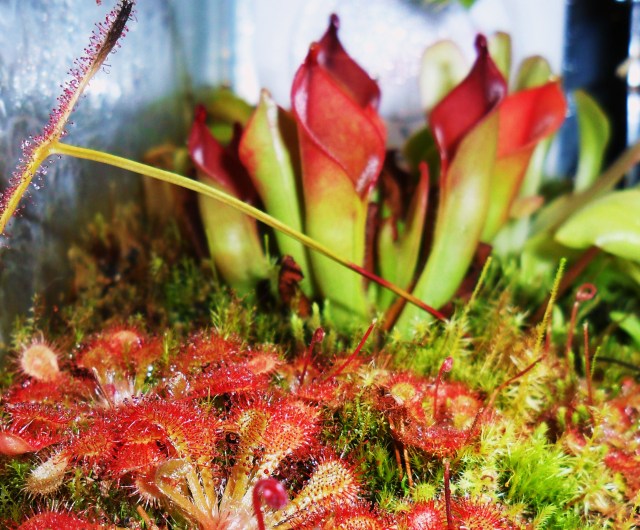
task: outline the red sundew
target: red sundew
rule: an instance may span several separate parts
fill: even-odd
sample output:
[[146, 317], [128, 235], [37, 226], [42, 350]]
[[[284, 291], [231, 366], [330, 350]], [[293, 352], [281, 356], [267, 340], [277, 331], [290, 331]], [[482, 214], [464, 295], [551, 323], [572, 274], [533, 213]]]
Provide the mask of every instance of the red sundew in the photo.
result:
[[139, 471], [173, 457], [186, 457], [197, 462], [208, 462], [216, 456], [216, 442], [221, 436], [220, 424], [217, 419], [194, 403], [175, 403], [154, 399], [137, 403], [129, 402], [118, 408], [94, 414], [80, 426], [80, 431], [66, 438], [62, 454], [76, 461], [100, 469], [118, 478], [125, 473]]
[[476, 393], [470, 390], [464, 383], [458, 382], [446, 382], [440, 386], [438, 393], [439, 406], [438, 417], [440, 421], [446, 421], [458, 428], [468, 428], [474, 423], [477, 415], [482, 407], [482, 403]]
[[375, 319], [369, 326], [357, 346], [354, 350], [341, 365], [333, 370], [329, 375], [329, 377], [336, 377], [342, 373], [347, 367], [356, 360], [365, 343], [375, 327], [377, 322]]
[[354, 382], [334, 379], [319, 381], [314, 381], [296, 389], [295, 392], [296, 397], [308, 403], [317, 404], [332, 410], [338, 409], [354, 397], [358, 390], [357, 386]]
[[[477, 395], [460, 382], [441, 382], [437, 385], [432, 381], [409, 372], [392, 373], [380, 386], [384, 393], [377, 403], [378, 408], [383, 412], [395, 418], [398, 425], [406, 425], [409, 433], [418, 427], [421, 431], [427, 428], [439, 426], [462, 431], [471, 427], [482, 407], [482, 403]], [[437, 386], [437, 401], [434, 405], [435, 396]], [[434, 415], [434, 407], [438, 408]], [[427, 410], [432, 412], [427, 415]]]
[[622, 382], [622, 391], [620, 395], [612, 400], [608, 401], [607, 406], [615, 413], [610, 417], [605, 415], [605, 420], [608, 431], [624, 435], [634, 431], [635, 426], [640, 419], [640, 389], [637, 384], [632, 379], [627, 379]]
[[43, 341], [35, 341], [23, 349], [20, 355], [19, 361], [20, 367], [23, 373], [39, 381], [48, 382], [56, 380], [60, 375], [60, 371], [58, 363], [58, 353]]
[[[330, 373], [326, 376], [327, 371], [311, 362], [308, 350], [305, 355], [284, 366], [280, 373], [288, 380], [290, 391], [298, 398], [308, 403], [318, 404], [331, 409], [336, 409], [340, 407], [357, 393], [358, 389], [352, 376], [361, 365], [360, 361], [352, 361], [343, 364], [341, 377]], [[344, 372], [348, 364], [348, 371]], [[316, 332], [320, 331], [324, 332], [319, 328]]]
[[300, 457], [319, 447], [318, 435], [320, 431], [319, 414], [318, 409], [295, 399], [256, 395], [236, 401], [233, 414], [229, 419], [229, 425], [238, 433], [240, 440], [239, 453], [253, 454], [258, 447], [266, 460], [256, 462], [260, 466], [268, 466], [271, 473], [280, 461], [294, 454]]
[[31, 517], [20, 525], [16, 530], [49, 530], [53, 529], [60, 530], [96, 530], [109, 528], [111, 526], [91, 523], [87, 520], [71, 514], [51, 511], [46, 511]]
[[238, 441], [234, 457], [235, 463], [232, 470], [232, 474], [226, 489], [229, 493], [229, 498], [245, 494], [237, 491], [240, 482], [239, 477], [252, 475], [257, 464], [255, 457], [262, 453], [261, 446], [262, 437], [271, 417], [272, 411], [270, 406], [266, 399], [259, 399], [258, 395], [251, 400], [244, 395], [242, 398], [235, 400], [231, 415], [227, 423], [227, 432], [237, 437]]
[[282, 363], [275, 354], [266, 352], [256, 352], [246, 363], [247, 369], [256, 375], [269, 375], [275, 372], [280, 367]]
[[192, 399], [202, 397], [216, 396], [230, 394], [245, 394], [268, 389], [271, 378], [269, 373], [261, 373], [257, 374], [251, 369], [245, 365], [223, 364], [225, 365], [207, 368], [203, 373], [197, 375], [189, 381], [189, 388], [184, 391], [183, 398]]
[[[287, 521], [283, 528], [300, 530], [316, 528], [329, 517], [336, 507], [356, 504], [361, 490], [358, 476], [356, 470], [344, 460], [334, 455], [327, 454], [319, 457], [316, 466], [309, 479], [289, 504], [278, 516], [280, 521]], [[277, 527], [281, 527], [279, 523]]]
[[452, 505], [451, 501], [450, 478], [450, 463], [448, 459], [444, 459], [444, 470], [443, 474], [445, 511], [447, 523], [447, 528], [451, 530], [453, 526]]
[[30, 430], [14, 432], [12, 430], [0, 431], [0, 454], [4, 454], [12, 456], [29, 452], [35, 452], [60, 442], [65, 437], [57, 431], [44, 428]]
[[166, 459], [166, 456], [160, 448], [156, 440], [144, 443], [137, 443], [136, 441], [123, 443], [117, 452], [115, 457], [111, 459], [108, 465], [108, 469], [111, 474], [116, 477], [131, 473], [143, 472], [147, 470], [152, 469]]
[[147, 338], [137, 329], [124, 326], [117, 326], [100, 334], [99, 338], [112, 344], [113, 346], [118, 347], [125, 351], [130, 351], [137, 350], [146, 342]]
[[60, 404], [71, 407], [90, 400], [94, 387], [94, 385], [84, 380], [72, 377], [63, 372], [55, 381], [49, 382], [44, 382], [28, 379], [19, 384], [10, 388], [4, 399], [6, 403], [14, 403], [25, 402], [47, 404], [51, 405]]
[[578, 310], [581, 303], [593, 299], [597, 293], [597, 289], [592, 283], [586, 283], [581, 285], [577, 291], [575, 297], [575, 301], [572, 308], [569, 326], [568, 329], [567, 341], [565, 351], [565, 358], [567, 363], [569, 363], [569, 355], [571, 351], [572, 345]]
[[24, 142], [19, 164], [12, 176], [7, 190], [0, 195], [0, 235], [4, 232], [6, 225], [17, 208], [21, 198], [27, 190], [33, 178], [46, 158], [51, 154], [52, 145], [65, 135], [65, 127], [72, 111], [90, 80], [102, 66], [107, 57], [117, 45], [119, 40], [126, 32], [126, 25], [132, 14], [134, 2], [130, 0], [122, 0], [115, 9], [108, 14], [103, 23], [98, 23], [85, 50], [85, 55], [75, 61], [69, 73], [72, 78], [64, 84], [62, 94], [57, 98], [58, 104], [52, 111], [48, 122], [41, 133]]
[[[437, 424], [429, 427], [418, 425], [413, 422], [393, 422], [397, 426], [392, 432], [395, 437], [401, 442], [406, 445], [420, 449], [429, 454], [439, 458], [452, 457], [456, 455], [458, 451], [468, 444], [473, 437], [477, 434], [476, 429], [470, 430], [462, 430], [446, 425], [441, 425]], [[399, 424], [401, 428], [397, 427]]]
[[104, 406], [112, 407], [119, 406], [125, 401], [130, 399], [141, 392], [143, 383], [152, 364], [162, 355], [162, 343], [158, 340], [154, 340], [143, 342], [141, 337], [127, 336], [121, 334], [125, 332], [117, 332], [121, 335], [114, 337], [111, 333], [102, 334], [85, 347], [76, 362], [77, 367], [87, 371], [92, 374], [97, 384], [96, 390]]
[[262, 477], [270, 477], [279, 469], [286, 473], [291, 467], [285, 463], [291, 460], [300, 461], [318, 453], [322, 449], [318, 437], [320, 430], [319, 411], [315, 408], [291, 398], [281, 398], [271, 395], [257, 395], [236, 400], [232, 407], [233, 413], [227, 422], [229, 435], [233, 435], [238, 441], [234, 451], [234, 463], [231, 469], [224, 495], [230, 499], [245, 497], [248, 484]]
[[417, 421], [426, 422], [425, 410], [423, 404], [431, 392], [431, 385], [426, 379], [411, 372], [400, 372], [391, 374], [389, 378], [380, 385], [385, 392], [382, 399], [378, 404], [379, 408], [385, 411], [394, 411], [405, 410], [408, 415]]
[[164, 353], [162, 340], [158, 338], [154, 338], [145, 341], [132, 351], [130, 352], [129, 356], [132, 367], [135, 372], [137, 377], [144, 377], [151, 366], [162, 358]]
[[17, 435], [7, 431], [0, 431], [0, 454], [12, 457], [28, 453], [37, 451], [39, 448], [23, 438]]
[[436, 379], [433, 400], [433, 420], [438, 421], [439, 414], [438, 405], [439, 394], [438, 390], [443, 378], [445, 372], [450, 372], [453, 366], [453, 357], [447, 357], [442, 363], [440, 368]]
[[306, 451], [319, 444], [317, 437], [320, 430], [318, 409], [298, 401], [283, 399], [272, 403], [272, 414], [263, 435], [262, 443], [266, 453], [278, 455], [280, 460], [291, 454]]
[[2, 411], [10, 417], [8, 423], [0, 433], [0, 453], [13, 454], [34, 451], [53, 445], [63, 439], [71, 424], [74, 413], [74, 409], [64, 409], [51, 405], [46, 405], [35, 403], [7, 403]]
[[101, 381], [107, 381], [109, 372], [121, 376], [128, 375], [129, 370], [127, 361], [124, 355], [123, 349], [117, 345], [105, 340], [96, 339], [85, 347], [76, 360], [76, 366], [94, 373]]
[[162, 341], [157, 338], [150, 338], [134, 328], [121, 327], [112, 329], [97, 336], [84, 351], [78, 362], [78, 366], [97, 370], [104, 380], [105, 371], [111, 371], [122, 379], [130, 378], [135, 379], [137, 386], [141, 386], [148, 372], [164, 353]]
[[630, 454], [620, 450], [611, 449], [603, 461], [610, 469], [621, 474], [626, 482], [627, 488], [624, 495], [629, 499], [634, 499], [640, 489], [640, 455], [636, 454]]
[[102, 333], [93, 339], [82, 351], [76, 363], [77, 367], [88, 371], [94, 376], [98, 384], [101, 396], [109, 406], [119, 406], [125, 399], [130, 399], [141, 392], [143, 384], [154, 363], [158, 361], [163, 355], [163, 348], [161, 340], [156, 338], [150, 339], [135, 329], [129, 328], [115, 328]]
[[[118, 414], [119, 434], [123, 440], [130, 442], [137, 440], [144, 442], [156, 441], [166, 447], [168, 456], [175, 456], [201, 462], [207, 462], [213, 459], [217, 454], [216, 442], [222, 438], [222, 423], [215, 415], [193, 402], [169, 402], [159, 399], [149, 399], [125, 408]], [[120, 449], [117, 456], [127, 457], [124, 450]]]
[[224, 362], [231, 363], [245, 360], [246, 353], [240, 340], [224, 338], [213, 332], [211, 333], [201, 334], [193, 338], [187, 346], [180, 351], [174, 362], [173, 368], [177, 371], [187, 374], [193, 371], [201, 371], [203, 367], [213, 364]]
[[353, 505], [338, 506], [331, 515], [320, 528], [323, 530], [386, 530], [395, 526], [390, 517], [382, 517], [369, 507], [361, 503], [357, 503]]
[[431, 416], [425, 415], [425, 410], [433, 409], [435, 385], [430, 385], [423, 379], [411, 374], [396, 374], [382, 386], [387, 389], [386, 402], [384, 397], [378, 405], [388, 417], [394, 437], [403, 444], [421, 449], [429, 454], [443, 458], [453, 456], [479, 432], [479, 416], [482, 409], [482, 404], [475, 394], [460, 382], [442, 382], [438, 387], [437, 421]]
[[120, 439], [121, 433], [110, 417], [98, 416], [87, 422], [78, 433], [68, 436], [65, 440], [64, 454], [75, 461], [80, 461], [90, 465], [98, 465], [103, 466], [113, 458], [115, 448]]
[[452, 504], [452, 511], [455, 528], [462, 530], [517, 530], [521, 527], [509, 519], [504, 513], [500, 506], [492, 503], [476, 503], [466, 499], [457, 499]]
[[447, 530], [447, 521], [444, 507], [440, 502], [431, 501], [417, 503], [413, 505], [410, 511], [405, 514], [402, 519], [404, 526], [408, 530]]
[[140, 470], [133, 478], [133, 483], [136, 493], [144, 503], [154, 505], [158, 504], [160, 499], [164, 498], [164, 495], [156, 483], [156, 467], [148, 467]]
[[59, 428], [68, 425], [74, 415], [74, 411], [52, 405], [33, 403], [7, 403], [4, 408], [4, 412], [9, 412], [13, 425], [20, 429], [27, 427], [31, 428], [34, 425], [45, 425], [54, 428]]
[[319, 327], [315, 330], [310, 343], [305, 353], [303, 364], [303, 368], [301, 373], [299, 377], [299, 383], [301, 387], [304, 384], [305, 376], [307, 372], [308, 368], [311, 363], [313, 356], [313, 349], [316, 344], [321, 344], [325, 336], [325, 332], [323, 328]]
[[509, 519], [504, 513], [500, 505], [489, 503], [477, 503], [465, 498], [451, 500], [451, 525], [448, 524], [445, 506], [442, 500], [417, 503], [401, 518], [405, 530], [447, 530], [451, 529], [462, 530], [517, 530], [521, 527]]
[[427, 379], [412, 372], [392, 372], [381, 385], [398, 406], [403, 406], [407, 403], [410, 403], [418, 399], [422, 400], [429, 392], [431, 384]]

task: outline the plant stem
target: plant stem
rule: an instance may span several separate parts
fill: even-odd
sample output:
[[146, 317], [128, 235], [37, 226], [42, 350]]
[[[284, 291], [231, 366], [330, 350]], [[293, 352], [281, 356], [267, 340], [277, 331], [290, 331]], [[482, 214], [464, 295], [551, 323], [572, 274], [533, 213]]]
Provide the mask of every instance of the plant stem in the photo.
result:
[[591, 361], [589, 351], [589, 343], [588, 322], [584, 322], [583, 327], [584, 345], [585, 367], [585, 374], [587, 387], [588, 399], [588, 406], [593, 408], [594, 404], [593, 393], [592, 374]]
[[[51, 147], [50, 154], [68, 155], [76, 158], [90, 160], [127, 170], [176, 185], [196, 192], [220, 201], [287, 235], [315, 251], [359, 274], [363, 274], [363, 268], [339, 256], [327, 247], [260, 210], [224, 192], [195, 180], [167, 171], [107, 153], [58, 142], [54, 142]], [[446, 320], [442, 314], [405, 290], [371, 273], [366, 273], [368, 278], [385, 287], [414, 305], [441, 320]]]
[[445, 502], [447, 525], [447, 530], [454, 530], [452, 513], [451, 506], [450, 474], [450, 463], [448, 459], [444, 459], [444, 480], [445, 498]]

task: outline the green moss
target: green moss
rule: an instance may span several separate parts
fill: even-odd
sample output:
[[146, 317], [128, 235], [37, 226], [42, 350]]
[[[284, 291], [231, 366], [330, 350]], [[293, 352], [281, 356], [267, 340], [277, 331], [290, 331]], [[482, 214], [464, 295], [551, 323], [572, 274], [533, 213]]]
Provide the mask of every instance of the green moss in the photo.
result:
[[526, 504], [531, 510], [534, 515], [550, 505], [567, 507], [580, 496], [580, 483], [574, 472], [574, 463], [571, 457], [564, 452], [560, 446], [548, 442], [547, 435], [547, 427], [544, 423], [535, 429], [530, 437], [517, 439], [515, 443], [505, 448], [505, 453], [500, 462], [506, 495], [509, 500]]
[[33, 466], [27, 459], [11, 459], [3, 458], [0, 462], [0, 523], [8, 521], [17, 522], [24, 516], [25, 508], [31, 501], [24, 488], [25, 480]]

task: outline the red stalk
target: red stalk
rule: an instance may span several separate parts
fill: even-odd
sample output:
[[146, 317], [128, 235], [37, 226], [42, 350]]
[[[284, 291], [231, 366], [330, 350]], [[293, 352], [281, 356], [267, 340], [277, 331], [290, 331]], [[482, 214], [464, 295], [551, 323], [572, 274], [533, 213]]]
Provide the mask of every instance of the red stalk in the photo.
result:
[[253, 507], [259, 530], [266, 530], [263, 516], [261, 506], [263, 502], [268, 506], [277, 510], [282, 508], [288, 503], [288, 495], [282, 483], [272, 478], [268, 478], [257, 481], [252, 493]]
[[433, 402], [433, 416], [434, 424], [438, 419], [438, 411], [437, 407], [438, 403], [438, 390], [444, 374], [446, 372], [450, 372], [452, 368], [453, 364], [453, 357], [447, 357], [443, 362], [439, 370], [435, 385], [434, 397]]
[[576, 324], [577, 314], [580, 304], [585, 301], [591, 300], [597, 294], [597, 288], [592, 283], [586, 283], [581, 285], [576, 293], [575, 300], [573, 305], [569, 327], [565, 352], [565, 358], [568, 366], [569, 362], [569, 356], [573, 340], [575, 326]]
[[319, 344], [323, 341], [325, 334], [324, 329], [320, 327], [315, 330], [312, 338], [306, 353], [302, 372], [299, 379], [299, 384], [301, 387], [304, 383], [304, 380], [307, 370], [312, 358], [313, 350], [315, 344]]
[[450, 464], [448, 459], [444, 459], [444, 479], [445, 499], [445, 503], [447, 523], [447, 530], [454, 530], [452, 513], [451, 506], [450, 476]]
[[[348, 263], [346, 266], [370, 280], [398, 294], [397, 290], [393, 284], [360, 266], [353, 263]], [[425, 311], [441, 321], [446, 321], [447, 319], [444, 314], [424, 302], [408, 292], [409, 296], [404, 297], [408, 302]]]
[[583, 326], [584, 344], [585, 368], [585, 374], [587, 386], [588, 402], [589, 407], [592, 407], [594, 403], [593, 396], [593, 390], [591, 368], [591, 363], [589, 351], [589, 341], [588, 322], [584, 322]]
[[354, 351], [345, 361], [332, 375], [332, 377], [336, 377], [343, 372], [346, 367], [355, 359], [360, 352], [369, 336], [374, 328], [377, 322], [375, 318], [368, 328]]

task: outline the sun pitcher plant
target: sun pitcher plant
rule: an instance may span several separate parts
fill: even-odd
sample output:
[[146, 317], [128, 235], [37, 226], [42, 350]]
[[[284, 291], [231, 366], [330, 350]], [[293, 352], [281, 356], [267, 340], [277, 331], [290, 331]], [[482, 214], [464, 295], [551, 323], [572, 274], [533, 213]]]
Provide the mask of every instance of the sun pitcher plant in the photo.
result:
[[[291, 94], [293, 110], [297, 125], [302, 167], [302, 184], [305, 207], [305, 231], [313, 238], [331, 247], [338, 253], [356, 264], [364, 265], [367, 216], [370, 195], [377, 181], [384, 160], [386, 135], [385, 127], [377, 112], [380, 94], [377, 84], [348, 56], [337, 37], [338, 19], [332, 15], [329, 28], [320, 41], [312, 45], [304, 62], [295, 75]], [[330, 298], [337, 318], [341, 315], [351, 319], [353, 314], [365, 317], [370, 314], [363, 278], [321, 256], [311, 254], [311, 260], [315, 279], [323, 296]]]
[[[432, 245], [427, 263], [417, 282], [414, 293], [428, 304], [438, 308], [448, 302], [455, 293], [464, 277], [480, 242], [491, 243], [505, 223], [516, 200], [532, 155], [537, 144], [555, 132], [563, 122], [566, 111], [566, 103], [558, 81], [507, 95], [507, 81], [491, 57], [486, 39], [481, 35], [476, 39], [477, 58], [469, 74], [430, 111], [429, 124], [440, 156], [439, 199]], [[410, 307], [405, 308], [398, 323], [401, 328], [406, 329], [420, 316]]]

